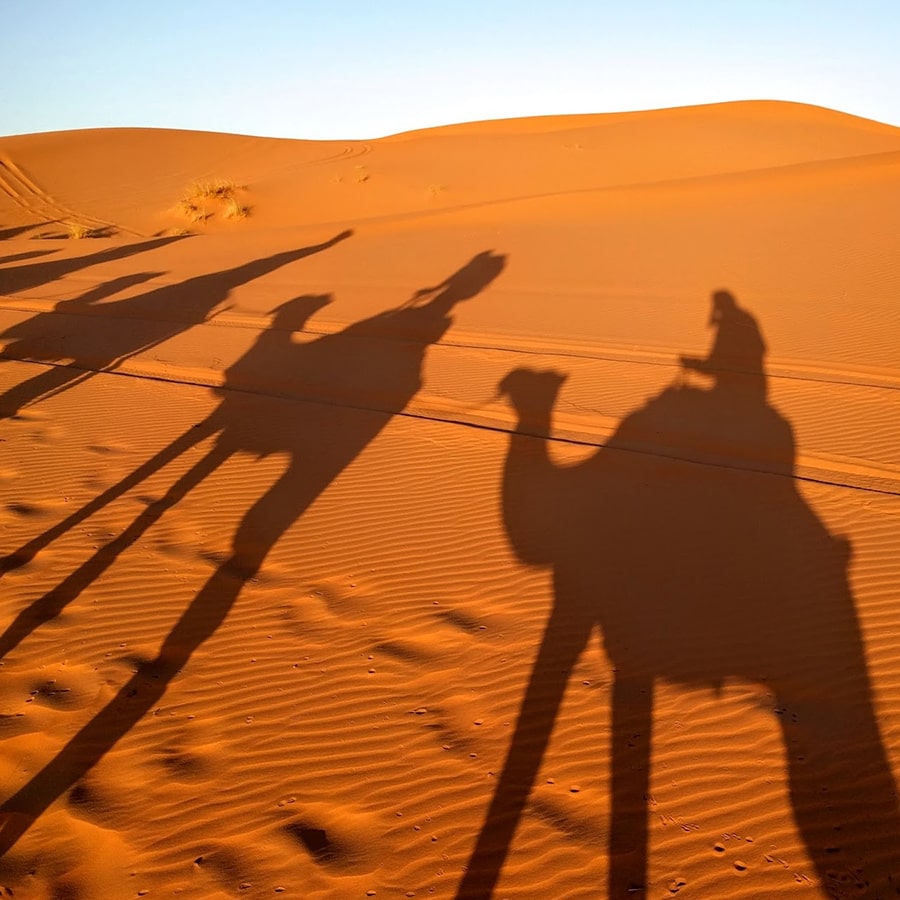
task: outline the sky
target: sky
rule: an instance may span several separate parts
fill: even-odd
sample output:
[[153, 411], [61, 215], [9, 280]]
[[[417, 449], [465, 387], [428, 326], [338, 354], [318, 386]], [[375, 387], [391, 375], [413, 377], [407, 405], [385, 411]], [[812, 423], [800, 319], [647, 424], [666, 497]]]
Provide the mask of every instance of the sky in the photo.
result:
[[305, 139], [358, 139], [459, 122], [537, 115], [626, 111], [748, 99], [778, 99], [810, 103], [900, 126], [900, 2], [896, 0], [509, 0], [345, 0], [338, 2], [295, 0], [157, 0], [130, 4], [121, 0], [0, 0], [0, 135], [99, 127], [134, 126], [190, 129]]

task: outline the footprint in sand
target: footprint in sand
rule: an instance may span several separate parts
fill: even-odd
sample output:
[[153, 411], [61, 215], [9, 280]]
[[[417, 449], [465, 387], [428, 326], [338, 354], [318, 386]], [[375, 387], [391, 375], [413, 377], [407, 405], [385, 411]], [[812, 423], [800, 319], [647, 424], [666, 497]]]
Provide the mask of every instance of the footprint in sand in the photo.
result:
[[310, 857], [313, 862], [337, 875], [359, 875], [374, 872], [380, 866], [386, 847], [384, 835], [385, 827], [374, 815], [357, 808], [352, 808], [345, 804], [333, 807], [324, 803], [298, 803], [278, 807], [288, 819], [279, 826], [280, 835]]
[[29, 702], [59, 710], [72, 711], [86, 708], [94, 703], [102, 688], [102, 683], [96, 670], [88, 666], [72, 666], [60, 664], [43, 668], [33, 675], [28, 686]]

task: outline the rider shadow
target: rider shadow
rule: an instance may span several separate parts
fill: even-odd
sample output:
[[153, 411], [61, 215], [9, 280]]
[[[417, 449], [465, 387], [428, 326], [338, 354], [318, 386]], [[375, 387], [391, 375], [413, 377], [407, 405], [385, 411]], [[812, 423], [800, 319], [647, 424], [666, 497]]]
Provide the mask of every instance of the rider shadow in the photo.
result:
[[653, 692], [655, 681], [720, 687], [726, 678], [762, 683], [771, 691], [786, 751], [791, 805], [798, 828], [824, 887], [876, 899], [900, 894], [900, 821], [893, 777], [879, 734], [861, 634], [848, 581], [849, 541], [829, 533], [796, 489], [792, 427], [766, 400], [765, 345], [755, 319], [724, 291], [713, 296], [714, 345], [707, 359], [682, 358], [682, 366], [709, 378], [710, 386], [691, 386], [683, 378], [624, 419], [608, 443], [583, 464], [555, 467], [547, 453], [553, 404], [565, 377], [553, 372], [513, 371], [501, 385], [519, 414], [505, 466], [502, 495], [505, 524], [511, 544], [522, 563], [553, 568], [555, 599], [523, 700], [508, 755], [457, 898], [489, 898], [500, 875], [548, 743], [570, 675], [596, 626], [614, 674], [611, 697], [610, 798], [608, 895], [611, 899], [643, 893], [646, 885]]
[[[283, 252], [222, 271], [194, 277], [173, 285], [166, 285], [136, 296], [105, 302], [105, 297], [157, 276], [162, 273], [140, 273], [112, 280], [92, 288], [79, 297], [58, 302], [52, 312], [41, 313], [8, 329], [0, 337], [15, 338], [2, 352], [5, 357], [54, 364], [11, 389], [0, 400], [0, 416], [15, 417], [26, 406], [69, 389], [101, 372], [113, 372], [131, 357], [146, 351], [209, 319], [227, 299], [233, 289], [290, 263], [329, 248], [350, 236], [351, 232], [344, 232], [321, 244]], [[75, 316], [100, 316], [99, 324], [71, 319]]]
[[[482, 252], [439, 286], [421, 291], [402, 306], [304, 343], [295, 343], [294, 334], [331, 299], [329, 295], [297, 297], [278, 308], [271, 326], [227, 372], [221, 402], [211, 415], [87, 505], [4, 560], [5, 570], [22, 564], [47, 544], [204, 440], [211, 442], [208, 451], [122, 532], [52, 590], [21, 613], [0, 639], [0, 652], [7, 653], [40, 624], [56, 616], [172, 506], [237, 452], [261, 457], [281, 453], [288, 457], [285, 471], [245, 514], [237, 529], [229, 556], [216, 568], [165, 639], [155, 660], [141, 667], [102, 711], [69, 741], [59, 754], [1, 807], [0, 855], [6, 852], [50, 803], [76, 783], [127, 731], [158, 703], [170, 681], [223, 622], [245, 583], [257, 573], [272, 547], [305, 510], [414, 397], [421, 385], [422, 368], [428, 346], [440, 340], [452, 324], [453, 307], [483, 291], [503, 271], [506, 257]], [[321, 400], [301, 405], [274, 394], [279, 393]]]

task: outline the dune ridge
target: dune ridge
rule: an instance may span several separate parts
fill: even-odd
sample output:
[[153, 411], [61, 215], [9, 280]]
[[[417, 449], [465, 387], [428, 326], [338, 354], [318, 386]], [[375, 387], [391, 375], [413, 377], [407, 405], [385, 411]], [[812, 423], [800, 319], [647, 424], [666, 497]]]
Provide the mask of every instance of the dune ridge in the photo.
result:
[[[299, 897], [579, 898], [612, 896], [889, 898], [900, 886], [900, 653], [900, 551], [900, 306], [900, 129], [800, 103], [749, 102], [647, 112], [469, 123], [369, 140], [297, 141], [148, 129], [109, 129], [0, 138], [0, 683], [0, 886], [18, 897]], [[177, 204], [189, 189], [220, 179], [235, 185], [250, 214], [188, 222]]]

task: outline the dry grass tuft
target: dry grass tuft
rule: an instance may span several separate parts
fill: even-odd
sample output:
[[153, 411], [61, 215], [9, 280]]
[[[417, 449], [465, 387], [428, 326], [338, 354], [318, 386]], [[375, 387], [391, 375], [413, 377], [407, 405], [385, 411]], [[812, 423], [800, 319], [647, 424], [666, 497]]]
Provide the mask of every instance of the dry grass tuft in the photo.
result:
[[197, 181], [190, 185], [177, 205], [178, 213], [192, 223], [204, 223], [208, 220], [218, 216], [224, 219], [243, 219], [249, 216], [251, 207], [238, 198], [237, 193], [247, 188], [230, 179], [219, 178], [208, 181]]
[[208, 182], [196, 182], [190, 188], [188, 196], [191, 197], [215, 199], [227, 200], [233, 196], [235, 192], [240, 186], [233, 181], [228, 179], [218, 179]]
[[93, 229], [81, 223], [74, 222], [65, 223], [69, 239], [83, 239], [91, 237], [95, 233]]
[[179, 210], [181, 214], [191, 222], [203, 222], [210, 218], [211, 214], [206, 208], [198, 203], [193, 199], [189, 197], [184, 197], [179, 203]]

